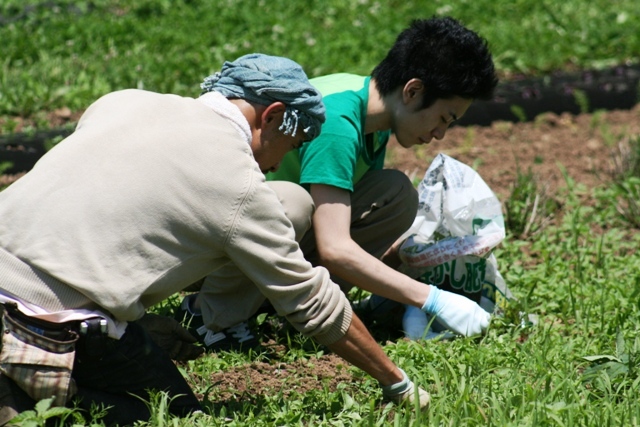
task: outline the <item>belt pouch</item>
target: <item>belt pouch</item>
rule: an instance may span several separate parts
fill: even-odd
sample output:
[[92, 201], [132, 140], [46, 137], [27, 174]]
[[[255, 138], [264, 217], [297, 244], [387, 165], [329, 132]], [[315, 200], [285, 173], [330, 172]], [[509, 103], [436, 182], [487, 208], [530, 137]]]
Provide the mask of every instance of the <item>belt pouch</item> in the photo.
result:
[[78, 339], [78, 334], [73, 331], [68, 331], [64, 340], [59, 340], [48, 337], [46, 333], [38, 327], [32, 328], [12, 317], [10, 312], [5, 309], [2, 315], [2, 334], [0, 354], [0, 371], [10, 378], [32, 398], [37, 401], [48, 398], [54, 397], [53, 406], [64, 406], [77, 391], [75, 383], [71, 377], [75, 354], [75, 344]]

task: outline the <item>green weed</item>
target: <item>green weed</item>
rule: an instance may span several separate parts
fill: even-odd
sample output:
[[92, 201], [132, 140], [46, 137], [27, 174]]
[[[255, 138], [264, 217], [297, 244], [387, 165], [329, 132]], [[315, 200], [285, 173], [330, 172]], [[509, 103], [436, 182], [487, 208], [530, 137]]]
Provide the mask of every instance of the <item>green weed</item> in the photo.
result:
[[589, 112], [589, 100], [587, 95], [585, 91], [577, 89], [579, 90], [573, 90], [573, 95], [575, 103], [578, 105], [580, 113], [585, 114]]
[[515, 104], [510, 106], [510, 110], [513, 115], [521, 122], [525, 122], [527, 121], [527, 117], [524, 108], [518, 105], [515, 105]]
[[624, 336], [622, 332], [618, 331], [616, 339], [615, 355], [609, 355], [583, 356], [584, 361], [590, 362], [590, 366], [583, 372], [583, 382], [593, 387], [594, 394], [605, 394], [614, 395], [626, 389], [631, 388], [640, 381], [638, 373], [638, 367], [640, 347], [637, 337], [635, 338], [633, 348], [629, 349], [626, 344]]
[[616, 208], [620, 215], [629, 223], [635, 227], [640, 228], [640, 136], [623, 138], [617, 145], [617, 150], [612, 150], [611, 162], [612, 166], [610, 170], [611, 186], [611, 192], [614, 199]]
[[[328, 351], [283, 325], [274, 340], [289, 351], [209, 354], [179, 367], [195, 391], [204, 395], [205, 413], [179, 419], [167, 415], [168, 397], [159, 393], [149, 400], [153, 417], [140, 425], [203, 426], [388, 426], [446, 425], [451, 426], [569, 426], [640, 425], [637, 331], [640, 327], [640, 233], [632, 221], [638, 218], [638, 136], [629, 137], [624, 148], [616, 145], [624, 135], [614, 135], [597, 114], [589, 125], [610, 146], [618, 149], [615, 184], [588, 192], [576, 186], [566, 174], [563, 208], [532, 173], [519, 171], [505, 208], [509, 236], [494, 252], [507, 284], [516, 297], [502, 316], [494, 318], [486, 336], [449, 340], [381, 342], [386, 352], [418, 384], [432, 393], [432, 407], [424, 414], [381, 401], [381, 391], [375, 380], [352, 367], [354, 381], [331, 392], [320, 380], [316, 390], [285, 395], [282, 391], [256, 397], [238, 392], [236, 401], [212, 402], [221, 385], [211, 382], [211, 374], [264, 361], [288, 363], [323, 356]], [[6, 0], [0, 4], [2, 52], [0, 63], [0, 121], [3, 134], [15, 132], [23, 117], [32, 117], [36, 128], [47, 125], [41, 114], [65, 106], [77, 112], [108, 91], [134, 87], [195, 97], [201, 79], [219, 68], [223, 61], [254, 51], [288, 56], [300, 62], [311, 77], [343, 70], [367, 75], [412, 18], [446, 14], [456, 17], [488, 39], [501, 75], [520, 73], [540, 74], [568, 66], [578, 68], [612, 65], [636, 58], [640, 48], [637, 0], [607, 1], [568, 0], [560, 3], [546, 0], [420, 2], [391, 0], [387, 2], [323, 0], [298, 1], [224, 0], [213, 2], [203, 0], [87, 1], [26, 2], [22, 0]], [[53, 408], [45, 401], [18, 416], [21, 425], [50, 425], [59, 420], [82, 426], [77, 408]], [[156, 308], [169, 316], [177, 300]], [[501, 123], [495, 128], [508, 135], [511, 124]], [[88, 417], [100, 426], [100, 408]], [[529, 315], [537, 315], [538, 324], [528, 323]], [[264, 317], [262, 325], [269, 328], [273, 319]]]
[[53, 425], [59, 426], [68, 425], [80, 426], [87, 425], [84, 417], [79, 410], [71, 408], [52, 406], [54, 397], [48, 399], [44, 399], [38, 402], [33, 410], [28, 410], [21, 413], [12, 419], [8, 425], [27, 427], [43, 427]]
[[559, 208], [559, 203], [548, 194], [548, 186], [539, 183], [539, 181], [530, 170], [525, 173], [518, 170], [516, 175], [516, 179], [512, 186], [511, 192], [508, 198], [504, 203], [505, 213], [505, 224], [508, 231], [514, 236], [520, 238], [528, 238], [538, 233], [544, 229], [554, 217]]

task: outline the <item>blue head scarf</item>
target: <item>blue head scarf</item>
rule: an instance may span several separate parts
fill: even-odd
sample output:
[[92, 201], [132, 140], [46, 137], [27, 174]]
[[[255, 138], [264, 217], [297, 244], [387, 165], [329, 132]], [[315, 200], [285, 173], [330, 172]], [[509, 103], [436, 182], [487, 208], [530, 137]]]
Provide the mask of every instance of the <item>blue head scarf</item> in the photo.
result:
[[218, 92], [227, 98], [237, 98], [264, 105], [269, 105], [274, 102], [282, 102], [287, 106], [280, 129], [285, 135], [295, 136], [299, 127], [304, 132], [307, 141], [312, 140], [320, 134], [321, 126], [325, 119], [325, 110], [321, 95], [310, 83], [305, 73], [300, 65], [290, 59], [262, 54], [250, 54], [241, 57], [232, 62], [225, 62], [220, 71], [206, 78], [201, 85], [203, 93], [214, 91]]

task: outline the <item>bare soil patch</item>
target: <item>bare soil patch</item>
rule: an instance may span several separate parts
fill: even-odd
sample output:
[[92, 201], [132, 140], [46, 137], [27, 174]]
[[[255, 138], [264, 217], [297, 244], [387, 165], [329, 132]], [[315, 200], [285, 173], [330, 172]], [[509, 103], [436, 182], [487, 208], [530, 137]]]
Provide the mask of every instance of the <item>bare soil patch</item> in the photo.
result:
[[274, 362], [255, 362], [249, 365], [235, 368], [231, 370], [212, 374], [210, 378], [211, 384], [215, 385], [209, 397], [210, 401], [227, 403], [245, 401], [255, 401], [262, 396], [282, 396], [286, 398], [303, 394], [310, 390], [320, 390], [325, 389], [331, 392], [335, 392], [340, 384], [355, 388], [360, 381], [350, 373], [348, 363], [335, 354], [327, 354], [317, 358], [311, 358], [290, 363]]
[[521, 123], [495, 122], [486, 127], [472, 126], [451, 128], [443, 140], [434, 141], [429, 145], [406, 150], [396, 145], [389, 146], [388, 165], [397, 168], [421, 178], [435, 155], [441, 152], [476, 168], [481, 177], [503, 201], [508, 196], [519, 170], [524, 173], [531, 170], [540, 182], [549, 185], [552, 191], [564, 185], [565, 181], [561, 167], [565, 168], [568, 176], [578, 184], [582, 184], [588, 188], [606, 184], [611, 164], [611, 155], [619, 143], [629, 136], [640, 135], [640, 103], [630, 110], [617, 110], [578, 115], [546, 113], [538, 116], [534, 121]]

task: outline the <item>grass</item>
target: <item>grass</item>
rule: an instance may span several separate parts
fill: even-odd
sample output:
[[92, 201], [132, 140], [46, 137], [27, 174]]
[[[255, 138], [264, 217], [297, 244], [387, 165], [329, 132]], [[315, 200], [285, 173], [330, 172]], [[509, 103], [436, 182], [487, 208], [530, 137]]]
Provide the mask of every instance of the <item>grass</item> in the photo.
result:
[[620, 140], [615, 148], [612, 150], [610, 176], [612, 183], [612, 190], [617, 211], [629, 222], [636, 227], [640, 227], [640, 136], [633, 137], [629, 136]]
[[560, 203], [549, 194], [548, 186], [543, 182], [529, 170], [525, 173], [518, 169], [509, 197], [504, 203], [505, 224], [507, 228], [513, 236], [522, 239], [530, 238], [545, 228], [548, 223], [553, 220], [556, 213], [559, 209]]
[[555, 4], [548, 0], [519, 0], [387, 1], [363, 0], [348, 2], [337, 0], [276, 1], [252, 0], [222, 0], [214, 2], [202, 0], [84, 0], [56, 0], [46, 1], [4, 0], [0, 6], [0, 38], [2, 42], [0, 69], [0, 117], [28, 116], [62, 107], [80, 110], [101, 95], [117, 89], [137, 87], [162, 92], [197, 95], [202, 78], [217, 70], [224, 60], [253, 52], [289, 56], [301, 63], [310, 77], [340, 71], [367, 73], [381, 60], [399, 32], [414, 18], [447, 15], [456, 17], [489, 40], [499, 72], [504, 76], [522, 73], [541, 74], [560, 69], [592, 68], [637, 61], [640, 50], [640, 37], [636, 25], [640, 15], [640, 7], [636, 0], [618, 0], [614, 9], [607, 0], [570, 0]]
[[[197, 391], [206, 395], [207, 412], [180, 420], [166, 414], [167, 396], [160, 393], [149, 401], [153, 416], [145, 425], [306, 426], [409, 426], [426, 425], [473, 426], [597, 426], [640, 425], [638, 358], [640, 321], [640, 234], [637, 225], [638, 171], [630, 166], [637, 160], [637, 135], [609, 135], [609, 146], [626, 141], [615, 157], [618, 173], [611, 177], [613, 185], [589, 189], [577, 188], [566, 175], [566, 188], [552, 198], [565, 201], [553, 211], [554, 221], [535, 222], [548, 216], [540, 197], [545, 187], [523, 171], [508, 200], [509, 236], [495, 252], [502, 275], [517, 299], [510, 304], [503, 318], [496, 318], [484, 338], [421, 342], [383, 342], [386, 352], [434, 397], [431, 409], [424, 414], [380, 402], [381, 392], [376, 382], [355, 368], [347, 367], [357, 381], [332, 391], [319, 381], [317, 390], [289, 395], [279, 392], [240, 397], [235, 401], [216, 401], [216, 388], [209, 376], [264, 360], [282, 364], [315, 358], [325, 350], [292, 332], [281, 339], [291, 350], [279, 355], [220, 353], [180, 366]], [[548, 0], [358, 1], [319, 0], [297, 1], [231, 0], [47, 1], [4, 0], [0, 6], [0, 135], [15, 132], [23, 120], [31, 121], [35, 130], [48, 126], [42, 115], [62, 106], [81, 111], [97, 97], [112, 90], [131, 87], [196, 96], [201, 78], [218, 69], [222, 61], [255, 51], [289, 56], [303, 64], [310, 77], [337, 71], [367, 73], [381, 59], [397, 34], [412, 18], [446, 14], [457, 17], [489, 40], [501, 75], [546, 73], [553, 70], [594, 67], [637, 61], [640, 50], [640, 34], [637, 30], [640, 8], [637, 0], [603, 1], [568, 0], [560, 3]], [[23, 413], [23, 425], [41, 425], [58, 414], [43, 400], [34, 412]], [[527, 313], [539, 316], [536, 326], [522, 321]], [[74, 410], [62, 414], [79, 426]], [[594, 131], [606, 129], [594, 114]], [[101, 425], [98, 409], [94, 425]]]

